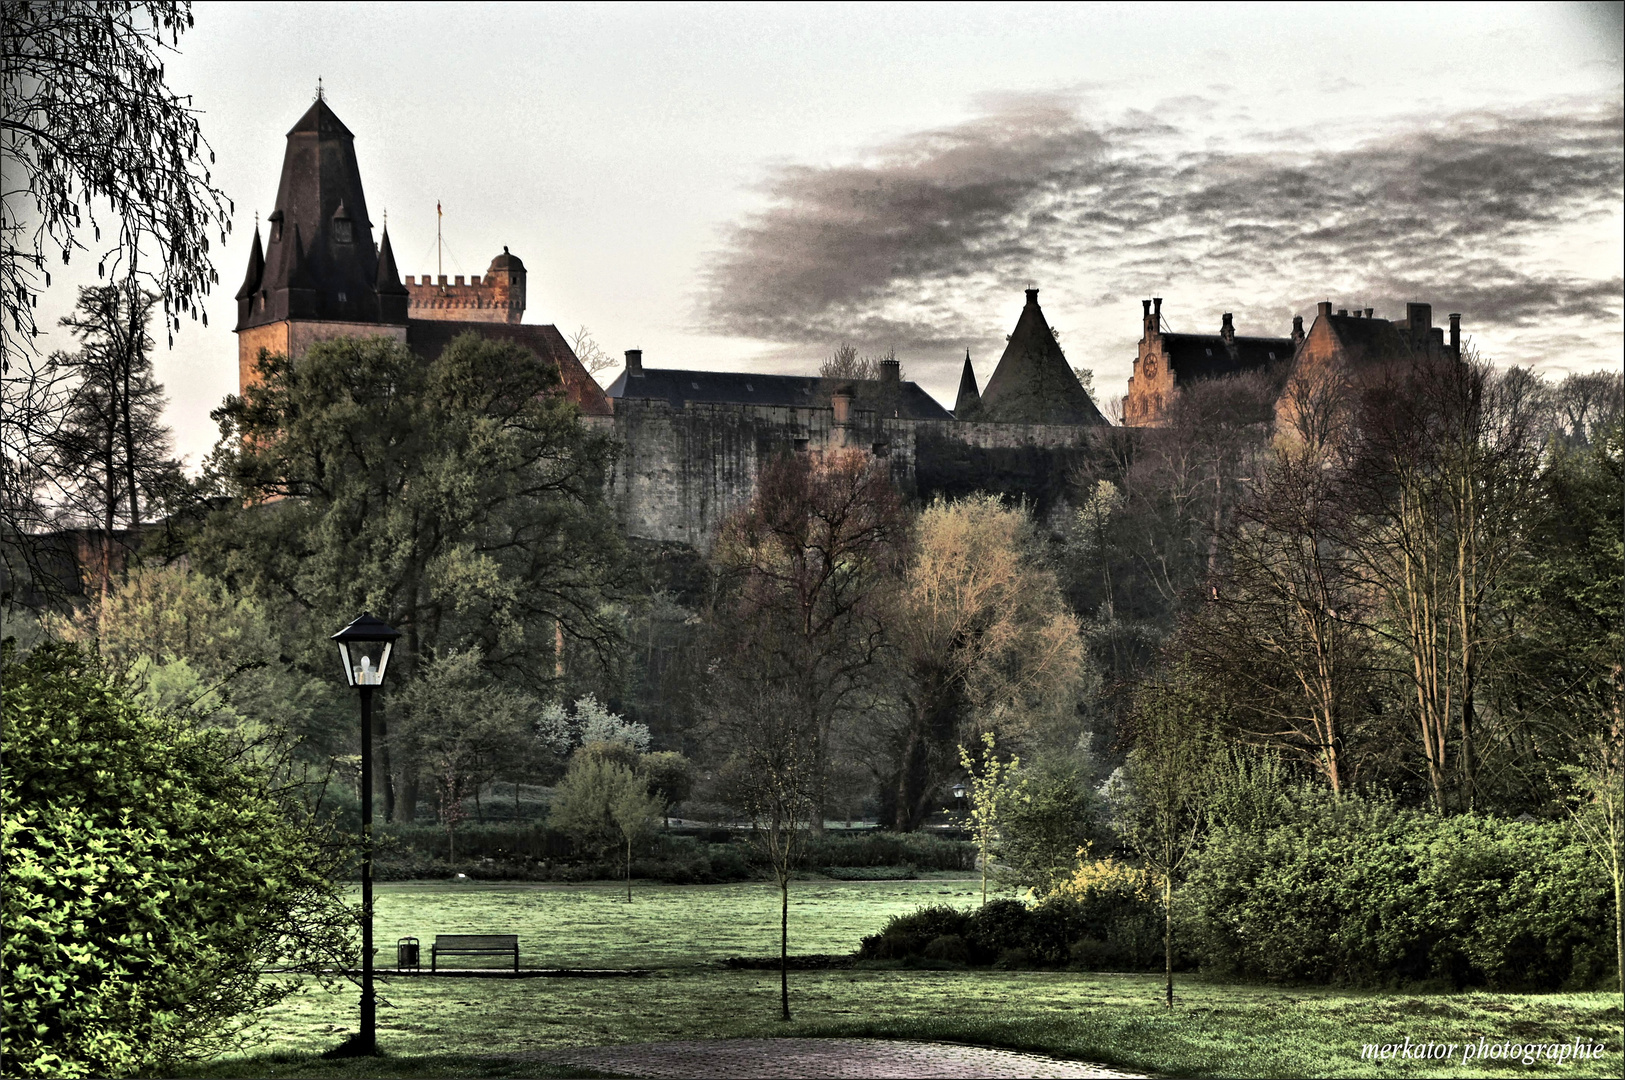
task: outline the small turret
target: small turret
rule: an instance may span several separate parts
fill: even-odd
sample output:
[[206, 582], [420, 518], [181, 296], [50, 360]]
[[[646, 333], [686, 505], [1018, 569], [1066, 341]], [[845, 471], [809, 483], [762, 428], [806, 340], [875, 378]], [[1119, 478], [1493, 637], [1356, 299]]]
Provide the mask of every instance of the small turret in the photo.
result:
[[256, 222], [247, 271], [243, 284], [236, 295], [239, 306], [239, 324], [245, 322], [252, 312], [255, 295], [259, 290], [264, 277], [265, 263], [260, 231]]
[[376, 282], [380, 322], [392, 324], [406, 324], [409, 298], [408, 291], [400, 279], [386, 225], [381, 241]]
[[955, 420], [968, 420], [980, 410], [981, 398], [972, 364], [970, 351], [967, 350], [954, 411]]

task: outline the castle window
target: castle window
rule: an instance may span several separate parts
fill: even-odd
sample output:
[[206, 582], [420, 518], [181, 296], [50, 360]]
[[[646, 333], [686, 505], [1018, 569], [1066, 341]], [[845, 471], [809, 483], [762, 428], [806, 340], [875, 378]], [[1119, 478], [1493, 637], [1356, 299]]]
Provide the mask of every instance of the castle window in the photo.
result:
[[808, 450], [809, 442], [808, 438], [797, 438], [792, 441], [796, 452], [805, 452]]
[[1213, 357], [1213, 350], [1209, 347], [1206, 351], [1206, 355], [1209, 357]]
[[334, 223], [335, 228], [334, 233], [335, 241], [342, 244], [349, 244], [353, 242], [353, 229], [352, 222], [347, 219], [337, 219]]
[[1270, 351], [1268, 354], [1268, 358], [1271, 360], [1276, 360], [1276, 355], [1274, 351]]
[[337, 292], [337, 298], [340, 303], [347, 302], [347, 294], [344, 292]]

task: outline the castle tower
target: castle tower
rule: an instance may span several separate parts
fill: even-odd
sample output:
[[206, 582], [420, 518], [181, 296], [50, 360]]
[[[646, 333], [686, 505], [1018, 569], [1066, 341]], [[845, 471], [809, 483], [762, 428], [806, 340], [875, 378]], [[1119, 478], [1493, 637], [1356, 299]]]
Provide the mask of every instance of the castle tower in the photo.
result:
[[1039, 306], [1037, 288], [1027, 288], [1025, 305], [999, 362], [982, 393], [979, 419], [1001, 422], [1061, 424], [1106, 425], [1106, 421], [1070, 367]]
[[258, 226], [244, 283], [238, 293], [239, 387], [244, 390], [255, 378], [254, 365], [261, 350], [297, 358], [317, 341], [343, 336], [383, 335], [406, 341], [406, 316], [394, 290], [400, 287], [386, 236], [384, 263], [374, 242], [351, 133], [320, 96], [287, 134], [287, 143], [274, 211], [267, 218], [268, 234], [262, 247]]
[[410, 296], [409, 313], [413, 320], [429, 320], [517, 324], [521, 322], [526, 306], [526, 272], [523, 262], [504, 246], [502, 253], [494, 258], [483, 278], [476, 276], [466, 283], [463, 275], [457, 275], [451, 282], [442, 274], [437, 280], [426, 274], [419, 281], [408, 275], [405, 287]]

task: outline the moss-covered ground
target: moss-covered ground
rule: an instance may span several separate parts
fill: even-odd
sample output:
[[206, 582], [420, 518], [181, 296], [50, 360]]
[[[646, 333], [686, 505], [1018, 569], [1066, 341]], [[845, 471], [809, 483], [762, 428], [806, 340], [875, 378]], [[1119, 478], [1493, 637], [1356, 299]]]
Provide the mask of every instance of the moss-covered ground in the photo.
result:
[[[482, 1057], [565, 1046], [730, 1036], [839, 1035], [951, 1040], [1036, 1051], [1170, 1076], [1620, 1076], [1621, 1015], [1618, 995], [1375, 992], [1241, 985], [1181, 975], [1175, 1009], [1162, 1008], [1160, 975], [968, 970], [813, 970], [792, 972], [793, 1022], [777, 1023], [777, 972], [728, 969], [716, 962], [732, 956], [767, 956], [776, 949], [776, 892], [766, 885], [635, 887], [631, 906], [613, 886], [572, 887], [428, 884], [380, 889], [377, 940], [389, 952], [397, 936], [413, 933], [427, 944], [435, 932], [518, 931], [525, 966], [650, 969], [644, 977], [495, 979], [400, 978], [384, 981], [379, 1041], [390, 1057], [366, 1062], [321, 1061], [315, 1056], [354, 1029], [355, 989], [330, 994], [312, 986], [263, 1018], [259, 1031], [268, 1038], [252, 1056], [218, 1059], [202, 1071], [209, 1076], [461, 1076], [580, 1075]], [[969, 905], [980, 898], [977, 882], [926, 880], [902, 882], [800, 882], [793, 886], [792, 941], [796, 953], [848, 953], [894, 913], [937, 901]], [[1606, 1042], [1608, 1056], [1571, 1067], [1491, 1061], [1442, 1068], [1438, 1061], [1362, 1061], [1362, 1044], [1404, 1043], [1410, 1042]]]

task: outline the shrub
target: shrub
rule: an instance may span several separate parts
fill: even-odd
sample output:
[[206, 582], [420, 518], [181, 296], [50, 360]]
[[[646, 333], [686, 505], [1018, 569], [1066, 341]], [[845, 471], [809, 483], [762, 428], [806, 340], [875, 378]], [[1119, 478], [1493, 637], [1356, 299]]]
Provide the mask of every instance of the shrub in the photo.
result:
[[0, 735], [7, 751], [0, 795], [6, 857], [4, 899], [4, 1038], [7, 1073], [26, 1075], [126, 1075], [218, 1049], [240, 1017], [273, 1003], [295, 988], [289, 981], [265, 982], [260, 973], [270, 963], [313, 971], [352, 961], [349, 934], [354, 925], [330, 874], [337, 859], [290, 793], [274, 790], [264, 770], [239, 754], [221, 733], [199, 733], [141, 708], [88, 657], [71, 646], [45, 645], [17, 664], [3, 654], [5, 689]]
[[969, 931], [966, 935], [975, 962], [987, 963], [997, 959], [1007, 951], [1027, 947], [1030, 910], [1021, 901], [1010, 899], [996, 899], [981, 907], [972, 917]]
[[1338, 801], [1306, 789], [1269, 829], [1221, 821], [1198, 858], [1191, 881], [1203, 965], [1220, 971], [1273, 979], [1368, 984], [1426, 981], [1514, 990], [1588, 985], [1606, 973], [1613, 926], [1604, 879], [1561, 823], [1516, 822], [1473, 814], [1443, 818], [1349, 795]]

